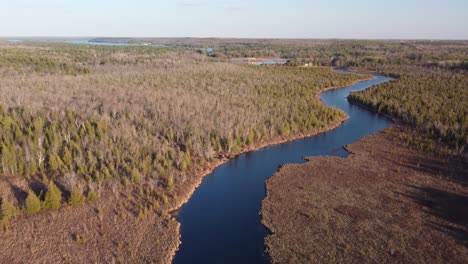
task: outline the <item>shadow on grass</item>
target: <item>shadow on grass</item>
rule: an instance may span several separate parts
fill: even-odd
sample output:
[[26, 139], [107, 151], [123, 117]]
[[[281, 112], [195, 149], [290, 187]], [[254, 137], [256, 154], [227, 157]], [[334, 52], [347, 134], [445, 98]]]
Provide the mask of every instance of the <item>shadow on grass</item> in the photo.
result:
[[17, 201], [18, 204], [21, 205], [23, 204], [27, 196], [27, 192], [16, 186], [10, 183], [10, 187], [12, 191], [14, 196]]
[[458, 242], [468, 247], [468, 196], [462, 194], [444, 190], [430, 187], [423, 187], [421, 186], [407, 185], [413, 190], [404, 195], [426, 208], [422, 209], [427, 213], [445, 221], [447, 223], [440, 223], [432, 221], [428, 221], [428, 224], [435, 229], [451, 236]]
[[461, 156], [445, 154], [443, 158], [431, 157], [413, 157], [409, 159], [407, 164], [402, 164], [402, 166], [405, 166], [411, 169], [424, 172], [434, 176], [435, 177], [441, 177], [464, 186], [468, 186], [468, 178], [466, 174], [468, 170], [468, 160], [466, 156]]
[[[39, 180], [35, 179], [35, 180], [30, 181], [27, 188], [21, 188], [13, 183], [9, 182], [9, 186], [16, 200], [19, 205], [24, 205], [26, 199], [28, 195], [28, 188], [30, 188], [37, 196], [44, 195], [47, 191], [47, 185], [42, 182]], [[62, 193], [62, 199], [68, 200], [70, 196], [70, 192], [64, 185], [54, 181], [54, 182], [58, 188], [59, 188]]]

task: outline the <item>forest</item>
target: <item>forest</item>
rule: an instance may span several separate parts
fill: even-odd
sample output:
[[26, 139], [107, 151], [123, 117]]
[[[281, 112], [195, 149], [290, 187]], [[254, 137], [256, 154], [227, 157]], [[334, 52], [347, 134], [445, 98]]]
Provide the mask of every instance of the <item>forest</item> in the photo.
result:
[[34, 214], [42, 210], [57, 209], [65, 203], [74, 206], [98, 199], [104, 186], [117, 185], [131, 193], [131, 198], [139, 201], [133, 209], [142, 217], [152, 210], [162, 212], [176, 201], [196, 170], [207, 167], [221, 157], [234, 155], [254, 145], [321, 130], [345, 118], [342, 112], [325, 106], [316, 95], [325, 88], [349, 85], [364, 76], [337, 73], [329, 68], [277, 67], [258, 67], [230, 63], [183, 48], [125, 47], [104, 47], [46, 43], [27, 43], [18, 45], [1, 44], [0, 52], [0, 181], [14, 182], [18, 178], [26, 182], [20, 191], [22, 199], [8, 192], [2, 192], [1, 220], [5, 226], [19, 214]]
[[464, 152], [468, 143], [468, 105], [466, 99], [468, 95], [468, 72], [457, 72], [440, 69], [427, 70], [413, 67], [408, 71], [400, 71], [398, 79], [394, 81], [376, 86], [364, 91], [351, 94], [349, 98], [351, 102], [369, 107], [383, 113], [388, 114], [409, 125], [429, 138], [447, 143], [460, 153]]

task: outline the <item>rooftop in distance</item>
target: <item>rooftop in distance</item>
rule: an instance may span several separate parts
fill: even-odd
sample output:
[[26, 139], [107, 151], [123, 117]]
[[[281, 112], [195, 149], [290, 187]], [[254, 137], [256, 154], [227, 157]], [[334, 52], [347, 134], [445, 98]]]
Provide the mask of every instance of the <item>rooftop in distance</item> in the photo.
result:
[[256, 58], [252, 57], [250, 58], [235, 58], [231, 59], [231, 62], [238, 63], [248, 64], [255, 65], [283, 65], [287, 64], [288, 60], [286, 59], [279, 58], [275, 57], [261, 58]]

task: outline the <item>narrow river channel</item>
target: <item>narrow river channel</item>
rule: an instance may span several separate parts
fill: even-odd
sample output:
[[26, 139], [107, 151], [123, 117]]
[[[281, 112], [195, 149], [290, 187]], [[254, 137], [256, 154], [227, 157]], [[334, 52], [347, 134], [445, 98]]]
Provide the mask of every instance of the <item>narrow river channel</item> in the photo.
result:
[[303, 156], [320, 156], [324, 155], [345, 157], [349, 154], [343, 149], [344, 145], [352, 143], [364, 137], [390, 126], [392, 122], [384, 116], [364, 110], [349, 103], [346, 98], [350, 92], [363, 90], [380, 83], [390, 81], [391, 78], [376, 75], [372, 80], [364, 81], [345, 88], [327, 91], [321, 94], [320, 98], [326, 105], [335, 107], [344, 111], [350, 118], [337, 129], [315, 136], [265, 148], [244, 154], [230, 160], [205, 177], [201, 185], [195, 192], [187, 204], [183, 206], [177, 216], [177, 220], [181, 223], [181, 245], [174, 260], [175, 264], [186, 263], [269, 263], [269, 258], [264, 252], [264, 239], [269, 231], [262, 225], [260, 212], [262, 201], [266, 196], [265, 181], [275, 173], [282, 164], [289, 163], [304, 163]]

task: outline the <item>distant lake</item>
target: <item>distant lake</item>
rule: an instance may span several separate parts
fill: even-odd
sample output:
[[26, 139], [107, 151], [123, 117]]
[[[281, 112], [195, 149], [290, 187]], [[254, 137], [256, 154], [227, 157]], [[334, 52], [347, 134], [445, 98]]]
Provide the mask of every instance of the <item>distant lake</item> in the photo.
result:
[[89, 45], [104, 46], [128, 46], [131, 44], [127, 43], [107, 42], [100, 42], [85, 40], [68, 40], [64, 42], [66, 43], [73, 44]]

